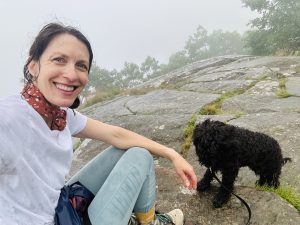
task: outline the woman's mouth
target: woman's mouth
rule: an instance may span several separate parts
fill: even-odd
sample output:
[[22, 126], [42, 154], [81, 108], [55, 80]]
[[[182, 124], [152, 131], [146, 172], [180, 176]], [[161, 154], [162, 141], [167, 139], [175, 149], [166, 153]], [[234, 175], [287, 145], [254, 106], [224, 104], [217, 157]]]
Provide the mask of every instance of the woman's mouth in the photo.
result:
[[72, 92], [78, 87], [76, 86], [65, 85], [60, 83], [55, 83], [55, 86], [60, 90], [68, 92]]

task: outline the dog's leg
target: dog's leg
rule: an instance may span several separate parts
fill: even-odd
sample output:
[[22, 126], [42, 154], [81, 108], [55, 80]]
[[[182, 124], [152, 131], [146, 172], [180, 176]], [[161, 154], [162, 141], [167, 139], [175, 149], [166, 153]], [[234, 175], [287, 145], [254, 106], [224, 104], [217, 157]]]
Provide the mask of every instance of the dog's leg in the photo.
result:
[[273, 174], [272, 178], [268, 178], [267, 181], [268, 185], [272, 187], [277, 188], [280, 186], [279, 178], [280, 174], [276, 173], [277, 174]]
[[280, 171], [281, 169], [281, 168], [279, 169], [272, 174], [268, 176], [267, 177], [267, 185], [271, 187], [278, 188], [280, 184], [279, 179], [281, 171]]
[[222, 172], [222, 182], [218, 192], [215, 196], [213, 200], [213, 205], [215, 208], [219, 208], [225, 203], [227, 203], [233, 190], [233, 188], [234, 182], [238, 174], [239, 169], [237, 168], [230, 168], [232, 169], [224, 170]]
[[197, 184], [197, 190], [201, 192], [201, 191], [205, 191], [206, 190], [210, 187], [210, 183], [211, 183], [213, 177], [210, 171], [210, 169], [207, 169], [203, 177]]
[[265, 171], [261, 172], [260, 177], [260, 179], [255, 183], [261, 186], [267, 185], [267, 186], [271, 187], [278, 188], [280, 184], [279, 179], [281, 171], [280, 172], [281, 168], [280, 168], [273, 171]]

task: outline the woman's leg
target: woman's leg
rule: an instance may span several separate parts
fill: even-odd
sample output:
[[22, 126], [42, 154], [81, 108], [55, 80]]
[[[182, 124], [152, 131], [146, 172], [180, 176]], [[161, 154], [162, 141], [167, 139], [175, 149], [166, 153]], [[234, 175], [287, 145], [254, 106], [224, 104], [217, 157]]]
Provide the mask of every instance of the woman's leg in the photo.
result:
[[67, 183], [67, 184], [71, 184], [77, 181], [79, 181], [86, 187], [95, 195], [103, 184], [112, 170], [124, 153], [125, 151], [113, 147], [109, 147], [95, 157], [82, 168], [73, 176], [71, 178]]
[[152, 155], [147, 150], [135, 147], [125, 151], [114, 148], [107, 149], [93, 160], [70, 180], [69, 183], [72, 183], [78, 180], [88, 188], [96, 195], [88, 209], [89, 217], [93, 225], [95, 224], [112, 225], [123, 225], [127, 224], [133, 210], [142, 213], [146, 213], [153, 209], [156, 195], [156, 189], [155, 174]]

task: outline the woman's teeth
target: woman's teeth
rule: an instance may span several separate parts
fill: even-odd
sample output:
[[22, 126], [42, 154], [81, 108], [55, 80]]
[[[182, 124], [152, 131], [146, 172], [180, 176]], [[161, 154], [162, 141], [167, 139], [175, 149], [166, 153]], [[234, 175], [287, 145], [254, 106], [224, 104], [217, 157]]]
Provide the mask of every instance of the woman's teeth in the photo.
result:
[[64, 91], [72, 91], [76, 88], [73, 86], [68, 86], [61, 84], [56, 83], [56, 87], [59, 89], [63, 90]]

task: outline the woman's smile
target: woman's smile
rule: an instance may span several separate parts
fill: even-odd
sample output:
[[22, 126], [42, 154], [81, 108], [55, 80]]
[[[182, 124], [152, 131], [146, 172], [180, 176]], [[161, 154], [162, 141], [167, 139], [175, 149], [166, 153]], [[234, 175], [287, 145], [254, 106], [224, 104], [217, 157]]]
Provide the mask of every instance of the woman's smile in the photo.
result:
[[74, 86], [66, 85], [59, 83], [54, 83], [56, 87], [60, 90], [68, 92], [72, 92], [78, 87]]

